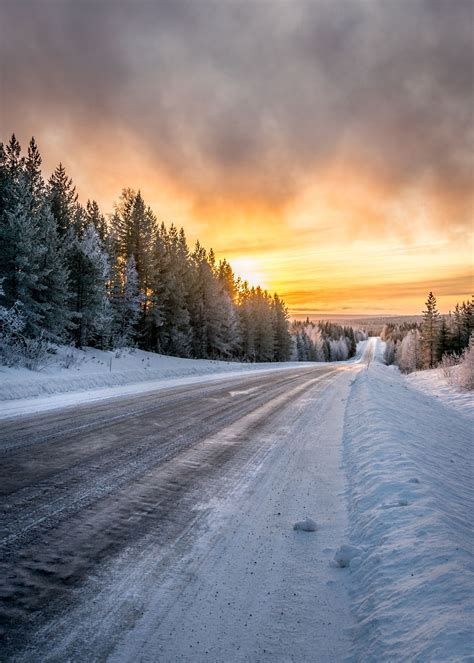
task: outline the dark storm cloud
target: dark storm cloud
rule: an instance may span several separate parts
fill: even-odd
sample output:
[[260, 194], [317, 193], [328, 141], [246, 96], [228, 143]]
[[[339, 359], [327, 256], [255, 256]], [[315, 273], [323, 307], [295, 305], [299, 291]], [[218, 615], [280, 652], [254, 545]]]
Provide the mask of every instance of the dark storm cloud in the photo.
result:
[[269, 1], [107, 2], [24, 0], [1, 2], [2, 139], [13, 130], [35, 131], [35, 127], [60, 122], [77, 134], [77, 141], [91, 141], [105, 129], [131, 134], [151, 158], [199, 199], [218, 190], [224, 199], [257, 198], [270, 205], [282, 205], [320, 171], [338, 159], [368, 170], [392, 188], [425, 185], [438, 196], [448, 195], [458, 213], [468, 211], [472, 171], [472, 123], [473, 101], [472, 55], [473, 3], [469, 0], [393, 0]]

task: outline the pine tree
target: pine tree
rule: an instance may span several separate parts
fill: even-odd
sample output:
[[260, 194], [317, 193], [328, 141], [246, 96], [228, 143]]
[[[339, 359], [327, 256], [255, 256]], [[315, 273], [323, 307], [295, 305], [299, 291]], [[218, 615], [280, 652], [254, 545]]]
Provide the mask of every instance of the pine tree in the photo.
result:
[[416, 329], [412, 329], [404, 336], [399, 345], [396, 352], [397, 363], [401, 371], [405, 373], [409, 373], [415, 371], [420, 367], [421, 361], [421, 355], [419, 347], [420, 345], [420, 332]]
[[115, 205], [115, 210], [111, 220], [111, 227], [116, 243], [118, 255], [126, 260], [133, 253], [132, 232], [132, 225], [131, 216], [134, 203], [136, 196], [136, 192], [129, 188], [122, 190], [119, 203]]
[[469, 346], [471, 337], [474, 331], [474, 301], [469, 302], [463, 302], [461, 306], [461, 321], [462, 337], [463, 349]]
[[38, 284], [36, 299], [39, 303], [42, 317], [42, 329], [46, 338], [51, 341], [62, 342], [67, 338], [68, 333], [73, 326], [69, 309], [69, 293], [68, 289], [69, 277], [65, 247], [59, 240], [56, 224], [50, 208], [46, 186], [41, 171], [42, 159], [34, 138], [29, 143], [27, 159], [25, 159], [24, 174], [26, 185], [30, 193], [32, 202], [29, 211], [30, 215], [38, 220], [38, 241], [43, 249], [37, 272]]
[[105, 244], [107, 238], [108, 230], [106, 221], [104, 215], [100, 211], [98, 204], [95, 200], [88, 200], [86, 205], [85, 214], [85, 220], [87, 225], [92, 224], [95, 228], [100, 239], [103, 244]]
[[197, 357], [206, 357], [215, 358], [225, 353], [225, 341], [223, 337], [222, 322], [219, 298], [220, 290], [217, 280], [214, 276], [212, 268], [212, 253], [210, 262], [206, 252], [198, 243], [192, 257], [194, 264], [195, 286], [192, 298], [192, 308], [193, 343], [195, 352]]
[[131, 345], [134, 341], [136, 334], [136, 326], [138, 322], [140, 314], [141, 295], [139, 290], [138, 275], [136, 269], [135, 260], [133, 255], [127, 260], [122, 274], [118, 267], [117, 263], [113, 262], [110, 269], [110, 291], [109, 298], [111, 303], [112, 313], [112, 343], [114, 347], [123, 347]]
[[86, 227], [83, 239], [76, 238], [72, 253], [71, 285], [74, 305], [75, 337], [77, 346], [82, 347], [98, 340], [106, 344], [105, 338], [110, 334], [112, 319], [112, 312], [107, 295], [106, 287], [109, 275], [109, 265], [107, 255], [100, 242], [97, 232], [92, 224]]
[[39, 276], [41, 260], [46, 248], [40, 243], [40, 231], [37, 217], [31, 214], [32, 198], [26, 177], [22, 174], [20, 180], [16, 183], [14, 195], [9, 203], [9, 209], [5, 209], [0, 231], [1, 258], [0, 277], [2, 281], [3, 292], [0, 303], [8, 309], [18, 303], [21, 307], [25, 323], [24, 333], [28, 336], [39, 336], [41, 332], [43, 319], [41, 306], [38, 300], [38, 294], [42, 287]]
[[291, 355], [292, 344], [291, 340], [291, 336], [289, 332], [288, 319], [289, 318], [287, 309], [276, 293], [273, 298], [272, 309], [273, 317], [274, 355], [273, 359], [276, 361], [288, 361]]
[[12, 209], [17, 204], [17, 188], [24, 170], [24, 159], [21, 155], [21, 147], [14, 134], [6, 145], [0, 143], [0, 222], [6, 221], [5, 212]]
[[435, 366], [437, 359], [437, 353], [439, 326], [439, 313], [437, 309], [437, 303], [435, 297], [431, 291], [425, 304], [426, 308], [423, 312], [422, 335], [422, 353], [424, 366], [431, 368]]
[[78, 198], [76, 191], [71, 179], [67, 175], [64, 166], [60, 163], [52, 175], [48, 183], [50, 207], [57, 226], [57, 230], [60, 240], [64, 238], [68, 230], [73, 226], [76, 215], [76, 209]]
[[[26, 159], [13, 135], [7, 145], [0, 144], [0, 277], [3, 287], [1, 298], [2, 311], [17, 311], [25, 338], [45, 336], [49, 340], [62, 343], [72, 331], [78, 345], [133, 342], [136, 333], [142, 346], [182, 356], [221, 357], [268, 361], [286, 358], [292, 353], [293, 343], [288, 334], [288, 315], [284, 304], [279, 298], [235, 280], [231, 267], [226, 261], [217, 262], [212, 248], [208, 254], [199, 244], [190, 256], [183, 229], [179, 231], [172, 225], [168, 231], [163, 224], [158, 231], [156, 218], [139, 193], [125, 189], [111, 221], [110, 232], [96, 201], [88, 201], [85, 210], [79, 203], [74, 185], [61, 163], [46, 185], [41, 174], [41, 157], [34, 138], [30, 142]], [[305, 340], [312, 353], [316, 346], [309, 337]]]
[[153, 304], [158, 310], [160, 323], [157, 332], [158, 342], [160, 350], [169, 354], [180, 356], [188, 356], [191, 348], [191, 332], [190, 317], [187, 305], [187, 294], [186, 290], [188, 261], [188, 254], [184, 234], [179, 235], [176, 228], [172, 225], [168, 233], [163, 225], [157, 234], [155, 246], [155, 276], [152, 289], [154, 293]]
[[256, 319], [254, 315], [254, 309], [253, 305], [254, 295], [254, 289], [249, 290], [248, 285], [245, 281], [241, 286], [238, 298], [238, 307], [239, 325], [241, 332], [241, 358], [251, 361], [256, 361]]
[[38, 213], [39, 219], [39, 240], [44, 250], [41, 257], [38, 278], [40, 286], [37, 298], [41, 306], [42, 316], [42, 323], [46, 337], [51, 341], [58, 343], [65, 342], [74, 327], [70, 307], [69, 274], [68, 259], [65, 245], [59, 240], [55, 222], [48, 204], [44, 202]]
[[436, 358], [439, 362], [444, 355], [449, 353], [452, 346], [452, 342], [449, 331], [449, 328], [445, 317], [443, 316], [439, 327]]
[[36, 211], [44, 205], [44, 200], [46, 192], [44, 180], [42, 176], [41, 169], [42, 159], [34, 137], [32, 137], [29, 144], [27, 157], [24, 162], [24, 172], [32, 198], [32, 211]]
[[256, 355], [257, 361], [272, 361], [274, 357], [274, 332], [272, 322], [272, 310], [271, 299], [266, 291], [262, 291], [261, 287], [257, 287], [254, 292], [255, 310], [254, 314], [256, 318], [255, 345]]
[[157, 315], [157, 310], [153, 311], [153, 290], [155, 255], [155, 240], [157, 229], [156, 218], [150, 208], [146, 206], [140, 192], [136, 193], [130, 189], [124, 189], [119, 203], [116, 207], [111, 223], [111, 228], [117, 241], [120, 258], [125, 262], [133, 255], [135, 260], [139, 283], [141, 298], [141, 313], [138, 325], [142, 347], [152, 347], [154, 340], [153, 317]]

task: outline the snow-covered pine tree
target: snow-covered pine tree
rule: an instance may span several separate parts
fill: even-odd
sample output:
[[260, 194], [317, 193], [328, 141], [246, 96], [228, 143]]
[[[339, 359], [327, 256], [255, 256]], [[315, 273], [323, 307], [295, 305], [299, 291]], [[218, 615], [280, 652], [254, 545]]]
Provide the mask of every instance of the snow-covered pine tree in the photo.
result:
[[384, 356], [384, 361], [386, 365], [392, 365], [395, 360], [395, 354], [396, 344], [390, 339], [385, 340], [385, 348], [383, 358]]
[[441, 361], [442, 357], [446, 354], [450, 353], [452, 345], [452, 341], [449, 330], [449, 329], [445, 315], [441, 319], [439, 327], [438, 338], [436, 352], [436, 357], [437, 361]]
[[132, 239], [131, 214], [136, 196], [136, 192], [129, 188], [123, 189], [118, 203], [115, 204], [114, 213], [111, 218], [111, 231], [113, 234], [117, 255], [126, 260], [133, 252]]
[[69, 337], [70, 333], [74, 327], [70, 306], [69, 273], [68, 258], [65, 244], [61, 242], [58, 236], [55, 221], [48, 205], [46, 200], [38, 212], [39, 224], [39, 239], [43, 248], [38, 276], [40, 285], [37, 298], [41, 305], [42, 317], [42, 324], [46, 338], [53, 342], [60, 343], [65, 342]]
[[0, 221], [5, 219], [4, 215], [5, 211], [11, 209], [16, 201], [16, 188], [24, 168], [24, 157], [21, 156], [21, 147], [14, 133], [10, 140], [6, 145], [0, 142]]
[[469, 302], [463, 302], [461, 306], [461, 316], [462, 338], [464, 348], [470, 346], [473, 332], [474, 332], [474, 299]]
[[83, 238], [76, 238], [72, 250], [71, 291], [73, 299], [74, 320], [76, 325], [74, 333], [76, 344], [79, 347], [98, 341], [105, 345], [110, 334], [112, 322], [112, 311], [107, 295], [107, 283], [109, 275], [109, 265], [108, 258], [94, 226], [91, 224], [86, 227]]
[[48, 186], [48, 194], [51, 211], [55, 220], [58, 234], [61, 240], [64, 238], [68, 230], [73, 226], [76, 214], [76, 210], [78, 198], [75, 187], [72, 182], [72, 179], [67, 176], [64, 166], [60, 163], [49, 179]]
[[111, 220], [111, 228], [118, 244], [119, 257], [125, 262], [133, 255], [135, 260], [139, 283], [141, 298], [141, 313], [138, 325], [141, 345], [146, 348], [154, 345], [152, 317], [154, 269], [155, 257], [155, 239], [157, 228], [157, 221], [151, 209], [147, 207], [139, 190], [136, 194], [132, 189], [124, 189]]
[[215, 271], [215, 275], [218, 280], [220, 288], [220, 297], [222, 301], [223, 317], [223, 334], [225, 338], [226, 349], [227, 355], [237, 356], [241, 353], [242, 333], [241, 335], [240, 321], [237, 309], [237, 303], [238, 285], [230, 265], [226, 260], [222, 260]]
[[112, 320], [111, 331], [113, 347], [125, 347], [133, 344], [136, 336], [136, 327], [139, 319], [141, 307], [141, 298], [134, 256], [130, 256], [122, 271], [116, 260], [109, 255], [110, 265], [109, 292], [109, 299], [112, 311]]
[[145, 318], [151, 303], [151, 288], [153, 264], [153, 243], [157, 226], [157, 221], [155, 216], [151, 209], [145, 205], [144, 201], [139, 190], [136, 196], [131, 213], [131, 249], [127, 253], [127, 258], [133, 255], [136, 262], [136, 268], [139, 280], [140, 289], [142, 296], [142, 310], [143, 318]]
[[284, 304], [275, 292], [272, 303], [272, 318], [274, 342], [274, 355], [273, 359], [276, 361], [288, 361], [291, 355], [292, 345], [291, 336], [289, 332], [289, 325], [288, 321], [289, 317], [288, 312]]
[[188, 253], [184, 235], [179, 233], [173, 224], [167, 232], [163, 224], [157, 233], [155, 244], [155, 260], [153, 286], [153, 306], [157, 308], [157, 319], [159, 323], [157, 330], [158, 347], [164, 353], [180, 356], [189, 356], [192, 338], [190, 319], [187, 300], [188, 270]]
[[257, 361], [272, 361], [274, 357], [274, 345], [275, 341], [272, 320], [272, 302], [271, 298], [266, 291], [264, 291], [258, 286], [254, 292], [254, 313], [256, 320], [255, 347]]
[[396, 361], [401, 371], [405, 373], [409, 373], [417, 370], [422, 364], [422, 358], [420, 346], [421, 338], [420, 332], [416, 329], [412, 329], [404, 336], [397, 348], [396, 355]]
[[0, 224], [0, 279], [2, 279], [2, 292], [0, 304], [9, 309], [16, 304], [20, 305], [25, 324], [24, 333], [28, 336], [40, 336], [42, 329], [42, 309], [38, 295], [42, 287], [40, 277], [41, 260], [45, 250], [40, 240], [40, 231], [37, 214], [32, 213], [34, 202], [27, 178], [23, 170], [10, 169], [12, 174], [7, 184], [8, 190]]
[[349, 349], [348, 340], [343, 336], [341, 336], [337, 339], [329, 339], [330, 353], [330, 357], [331, 361], [343, 361], [347, 359], [349, 355]]
[[105, 246], [108, 232], [107, 224], [104, 216], [101, 212], [98, 203], [94, 200], [88, 200], [86, 204], [85, 213], [85, 221], [87, 225], [92, 224], [95, 228], [101, 241]]
[[238, 298], [238, 310], [239, 326], [241, 334], [241, 357], [248, 361], [256, 361], [256, 332], [257, 322], [254, 313], [253, 301], [255, 292], [254, 289], [249, 289], [247, 282], [242, 282], [240, 286]]
[[422, 335], [422, 351], [423, 363], [425, 367], [430, 368], [434, 367], [437, 361], [437, 353], [439, 326], [439, 313], [437, 309], [437, 304], [436, 299], [431, 290], [425, 304], [426, 308], [423, 312]]
[[215, 358], [226, 354], [227, 349], [223, 326], [223, 311], [220, 299], [221, 289], [218, 281], [213, 272], [212, 265], [212, 253], [210, 262], [206, 252], [197, 242], [195, 250], [192, 255], [192, 259], [194, 270], [195, 282], [191, 297], [191, 322], [193, 330], [193, 344], [195, 356]]
[[37, 271], [38, 283], [36, 298], [41, 308], [42, 322], [41, 326], [45, 337], [50, 341], [59, 343], [65, 341], [73, 325], [71, 321], [71, 313], [69, 309], [69, 273], [65, 248], [64, 244], [59, 241], [56, 223], [50, 208], [46, 186], [41, 173], [41, 167], [42, 159], [33, 137], [29, 145], [24, 167], [24, 176], [31, 195], [32, 202], [29, 213], [37, 219], [38, 227], [38, 241], [42, 248], [42, 254]]

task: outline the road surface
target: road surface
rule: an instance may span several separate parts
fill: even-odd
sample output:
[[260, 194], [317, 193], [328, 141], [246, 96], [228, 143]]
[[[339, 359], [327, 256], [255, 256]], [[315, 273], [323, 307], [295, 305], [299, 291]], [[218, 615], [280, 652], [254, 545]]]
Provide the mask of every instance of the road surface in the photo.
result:
[[[363, 362], [236, 376], [231, 379], [176, 388], [0, 422], [2, 511], [0, 525], [2, 660], [47, 661], [342, 661], [350, 650], [350, 616], [345, 575], [330, 565], [335, 550], [344, 540], [347, 522], [341, 454], [345, 404], [355, 372], [363, 369]], [[292, 524], [307, 515], [319, 523], [316, 533], [293, 532]]]

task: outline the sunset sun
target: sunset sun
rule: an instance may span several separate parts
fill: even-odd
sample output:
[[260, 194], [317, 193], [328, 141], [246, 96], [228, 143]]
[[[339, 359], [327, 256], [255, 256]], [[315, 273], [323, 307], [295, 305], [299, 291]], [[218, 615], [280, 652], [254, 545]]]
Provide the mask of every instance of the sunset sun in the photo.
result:
[[246, 281], [250, 287], [255, 287], [259, 286], [265, 289], [268, 288], [268, 279], [261, 268], [257, 260], [251, 257], [236, 257], [231, 259], [231, 265], [236, 275], [241, 278], [242, 281]]

